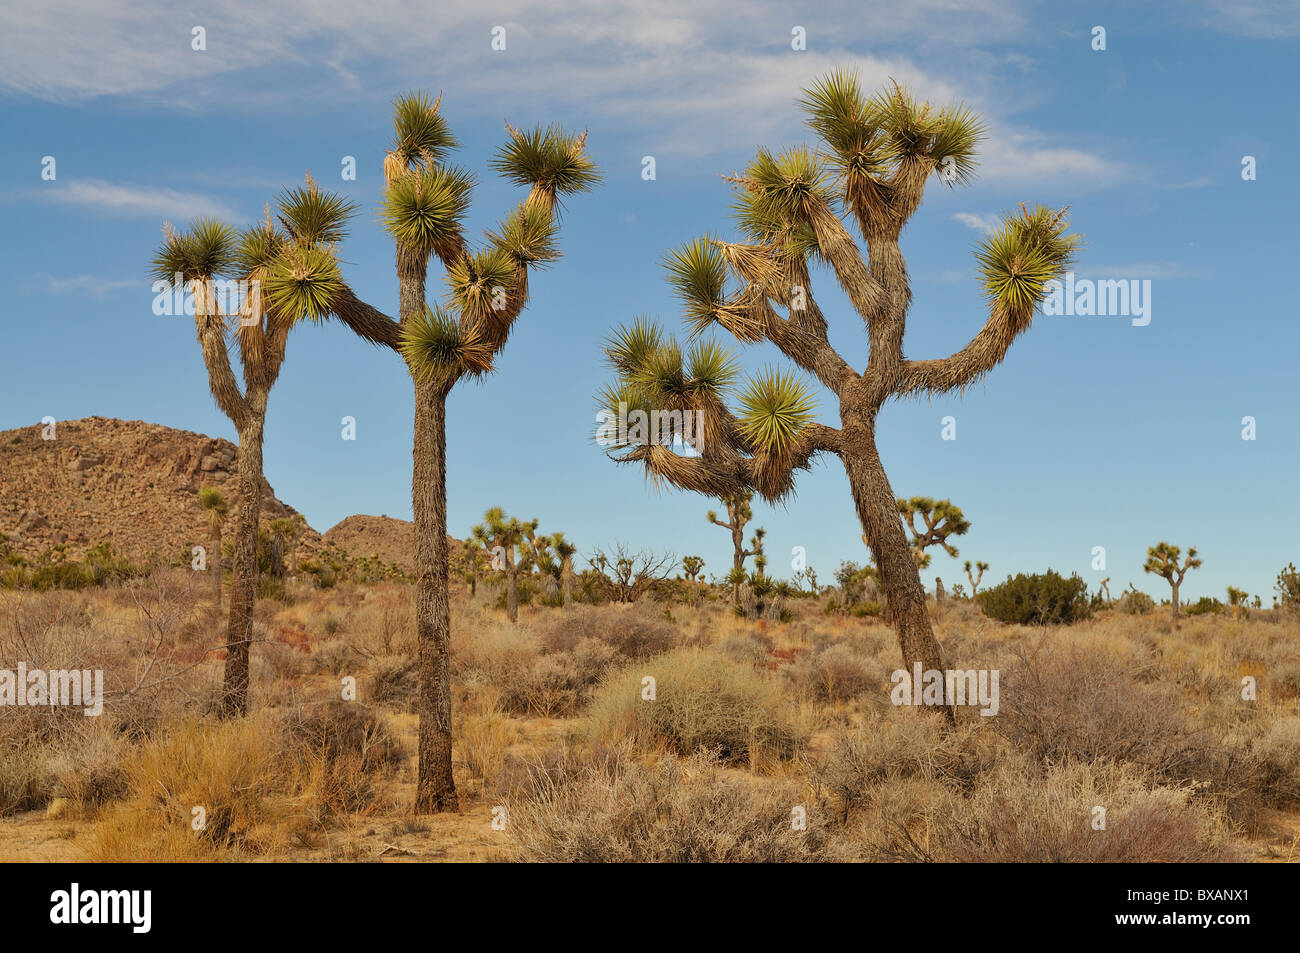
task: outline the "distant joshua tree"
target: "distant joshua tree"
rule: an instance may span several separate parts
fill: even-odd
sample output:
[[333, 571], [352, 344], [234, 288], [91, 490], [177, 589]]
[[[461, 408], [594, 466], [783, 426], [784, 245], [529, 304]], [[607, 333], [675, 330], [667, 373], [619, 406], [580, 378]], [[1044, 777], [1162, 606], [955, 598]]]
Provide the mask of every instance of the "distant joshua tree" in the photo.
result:
[[1108, 586], [1109, 578], [1111, 577], [1107, 577], [1100, 581], [1100, 588], [1104, 591], [1106, 603], [1108, 607], [1112, 605], [1112, 601]]
[[1171, 584], [1173, 618], [1177, 621], [1180, 612], [1179, 591], [1187, 571], [1201, 566], [1202, 562], [1197, 556], [1195, 547], [1189, 548], [1186, 558], [1180, 567], [1179, 562], [1182, 555], [1181, 548], [1162, 541], [1154, 547], [1149, 548], [1147, 559], [1143, 567], [1144, 571], [1163, 577]]
[[[282, 576], [287, 572], [291, 574], [296, 570], [296, 546], [289, 545], [289, 540], [295, 540], [299, 532], [299, 521], [291, 517], [273, 519], [268, 525], [271, 535], [271, 575]], [[286, 556], [294, 556], [293, 565], [286, 565]]]
[[728, 530], [731, 534], [733, 546], [733, 566], [728, 578], [732, 585], [732, 594], [733, 602], [739, 602], [739, 588], [745, 578], [745, 561], [748, 557], [758, 555], [757, 543], [753, 549], [745, 549], [744, 544], [744, 528], [752, 518], [751, 502], [753, 493], [742, 492], [740, 493], [726, 494], [720, 497], [726, 509], [727, 518], [724, 522], [713, 509], [707, 512], [708, 522]]
[[[983, 327], [964, 348], [941, 360], [912, 360], [902, 354], [911, 289], [898, 238], [918, 208], [930, 176], [952, 186], [971, 179], [983, 124], [964, 107], [939, 108], [916, 100], [896, 84], [868, 98], [852, 73], [836, 70], [807, 89], [802, 101], [808, 124], [823, 140], [816, 149], [798, 145], [776, 154], [762, 148], [744, 172], [733, 176], [740, 242], [700, 237], [670, 255], [667, 265], [693, 337], [719, 326], [743, 343], [767, 341], [834, 395], [838, 428], [815, 422], [813, 393], [797, 375], [774, 367], [750, 379], [737, 394], [738, 413], [727, 406], [739, 370], [731, 354], [713, 342], [697, 341], [687, 352], [655, 325], [640, 321], [615, 333], [605, 352], [619, 378], [603, 393], [605, 410], [696, 411], [692, 453], [676, 453], [670, 443], [620, 434], [621, 447], [606, 450], [617, 462], [642, 465], [651, 478], [717, 498], [750, 491], [775, 502], [793, 493], [795, 476], [819, 454], [839, 456], [893, 616], [906, 668], [945, 669], [926, 606], [926, 593], [876, 446], [875, 429], [880, 410], [891, 399], [959, 393], [998, 366], [1016, 337], [1029, 328], [1050, 281], [1065, 273], [1077, 242], [1067, 229], [1066, 211], [1021, 207], [980, 243], [976, 255], [989, 313]], [[848, 360], [829, 343], [827, 319], [811, 295], [811, 265], [828, 264], [863, 324], [870, 349], [864, 371], [857, 355]], [[867, 247], [865, 256], [845, 226], [844, 215], [855, 222]], [[940, 706], [952, 724], [952, 707]]]
[[516, 518], [507, 516], [501, 507], [493, 507], [485, 512], [483, 523], [473, 527], [472, 536], [485, 548], [493, 569], [505, 572], [507, 585], [506, 612], [511, 623], [517, 622], [518, 608], [518, 580], [520, 573], [530, 569], [534, 558], [534, 553], [530, 544], [539, 521], [522, 522]]
[[557, 532], [550, 537], [550, 548], [559, 560], [559, 573], [561, 601], [563, 605], [570, 605], [573, 601], [573, 588], [575, 575], [573, 568], [573, 558], [577, 553], [577, 547], [566, 539], [563, 533]]
[[[259, 519], [263, 489], [263, 442], [269, 392], [279, 376], [289, 333], [303, 318], [316, 322], [329, 315], [329, 299], [340, 288], [336, 244], [342, 238], [353, 207], [339, 196], [321, 191], [308, 175], [305, 187], [285, 191], [278, 198], [275, 222], [268, 207], [264, 222], [238, 233], [228, 225], [209, 219], [197, 221], [181, 234], [164, 222], [165, 239], [152, 262], [152, 276], [159, 281], [172, 281], [177, 274], [190, 287], [196, 328], [214, 400], [235, 426], [238, 436], [237, 491], [233, 530], [232, 580], [221, 710], [226, 717], [247, 712], [253, 605], [257, 593]], [[247, 283], [237, 315], [217, 295], [219, 277]], [[232, 333], [238, 347], [244, 383], [242, 391], [233, 372], [228, 351]]]
[[208, 525], [211, 551], [206, 561], [207, 570], [213, 574], [213, 589], [215, 606], [220, 609], [222, 598], [222, 562], [223, 524], [229, 508], [227, 500], [218, 488], [209, 486], [201, 489], [199, 495], [199, 503], [209, 514]]
[[1227, 594], [1229, 605], [1232, 608], [1234, 617], [1240, 617], [1245, 611], [1247, 607], [1249, 598], [1249, 593], [1230, 585], [1227, 588]]
[[[911, 545], [919, 568], [928, 568], [931, 557], [924, 550], [935, 545], [941, 546], [949, 556], [956, 558], [959, 554], [956, 547], [946, 541], [949, 536], [965, 535], [972, 525], [965, 519], [961, 509], [947, 500], [935, 501], [927, 497], [918, 496], [905, 500], [900, 498], [896, 501], [899, 513], [904, 519], [905, 525], [912, 533]], [[925, 527], [924, 531], [917, 529], [916, 518], [919, 514]]]
[[692, 582], [695, 582], [705, 565], [704, 559], [697, 555], [688, 555], [682, 559], [682, 567], [687, 579]]
[[977, 598], [978, 592], [978, 588], [982, 580], [983, 574], [990, 568], [988, 563], [979, 561], [974, 564], [974, 567], [977, 571], [978, 575], [972, 575], [972, 562], [968, 559], [963, 566], [971, 586], [971, 599]]

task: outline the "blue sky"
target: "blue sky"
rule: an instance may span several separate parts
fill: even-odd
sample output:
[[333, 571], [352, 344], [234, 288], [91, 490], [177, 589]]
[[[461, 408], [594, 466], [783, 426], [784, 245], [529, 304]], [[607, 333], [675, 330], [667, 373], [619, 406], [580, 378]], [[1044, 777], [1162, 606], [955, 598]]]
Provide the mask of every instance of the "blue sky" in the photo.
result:
[[[129, 13], [68, 1], [6, 11], [0, 39], [0, 270], [10, 293], [0, 360], [0, 429], [94, 415], [139, 419], [234, 439], [233, 428], [212, 402], [191, 321], [154, 315], [147, 271], [163, 222], [214, 214], [243, 225], [306, 171], [362, 206], [342, 251], [345, 274], [360, 296], [395, 314], [397, 289], [390, 244], [375, 218], [393, 95], [415, 87], [437, 93], [462, 145], [455, 160], [480, 174], [469, 233], [478, 237], [520, 197], [486, 168], [507, 119], [517, 127], [550, 120], [589, 130], [588, 147], [607, 177], [599, 190], [569, 201], [561, 233], [565, 258], [532, 281], [532, 298], [491, 378], [459, 387], [450, 401], [449, 525], [460, 536], [493, 504], [567, 534], [585, 551], [615, 543], [705, 557], [709, 572], [729, 566], [729, 534], [706, 523], [707, 498], [648, 488], [639, 470], [616, 468], [592, 442], [601, 340], [611, 327], [644, 312], [682, 329], [660, 262], [668, 249], [700, 233], [729, 231], [727, 174], [744, 165], [755, 149], [807, 140], [795, 103], [801, 88], [834, 65], [853, 65], [872, 89], [894, 77], [939, 103], [963, 99], [989, 123], [977, 182], [951, 192], [936, 181], [902, 238], [914, 291], [905, 348], [909, 357], [943, 357], [964, 345], [986, 320], [970, 252], [985, 222], [1024, 201], [1067, 206], [1086, 243], [1075, 272], [1081, 277], [1151, 280], [1151, 324], [1137, 328], [1124, 316], [1041, 316], [988, 379], [961, 398], [888, 404], [879, 421], [880, 449], [896, 493], [952, 498], [973, 523], [957, 562], [939, 553], [924, 577], [958, 581], [965, 557], [992, 563], [987, 579], [1049, 567], [1165, 595], [1164, 582], [1141, 574], [1146, 547], [1162, 539], [1199, 548], [1205, 564], [1183, 587], [1192, 598], [1238, 585], [1269, 600], [1277, 569], [1298, 557], [1294, 493], [1300, 458], [1295, 365], [1300, 342], [1294, 294], [1299, 6], [1272, 2], [1149, 4], [900, 3], [746, 4], [591, 2], [410, 5], [382, 0], [366, 4], [135, 4]], [[411, 387], [400, 361], [331, 324], [297, 329], [270, 404], [265, 463], [271, 485], [321, 531], [353, 512], [410, 517]], [[865, 557], [842, 468], [833, 458], [817, 464], [785, 506], [754, 505], [774, 571], [783, 575], [796, 545], [826, 581], [841, 560]], [[825, 273], [813, 289], [832, 326], [832, 341], [856, 367], [867, 362], [863, 326]], [[779, 359], [773, 348], [744, 349], [751, 369]], [[818, 416], [839, 423], [831, 395], [823, 392]], [[340, 439], [343, 416], [357, 418], [357, 440]], [[941, 418], [956, 417], [957, 440], [941, 440]], [[1107, 571], [1091, 570], [1093, 546], [1106, 547]], [[357, 157], [356, 181], [339, 177], [345, 155]], [[57, 179], [41, 180], [42, 157], [55, 156]], [[1257, 419], [1257, 440], [1241, 439], [1243, 416]], [[806, 29], [807, 50], [791, 50], [793, 27]], [[1242, 180], [1242, 157], [1255, 157], [1257, 179]], [[491, 49], [492, 27], [505, 27], [506, 50]], [[192, 27], [204, 27], [207, 50], [191, 49]], [[656, 157], [656, 180], [640, 177], [645, 155]], [[1092, 50], [1093, 27], [1106, 28], [1106, 50]]]

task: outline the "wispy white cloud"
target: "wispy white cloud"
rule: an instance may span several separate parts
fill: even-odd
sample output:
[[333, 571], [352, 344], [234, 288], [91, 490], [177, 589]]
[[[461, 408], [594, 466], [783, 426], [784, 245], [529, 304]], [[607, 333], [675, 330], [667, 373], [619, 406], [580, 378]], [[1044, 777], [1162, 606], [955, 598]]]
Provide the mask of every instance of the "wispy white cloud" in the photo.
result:
[[144, 287], [144, 282], [136, 279], [105, 279], [89, 275], [81, 275], [59, 278], [44, 272], [33, 274], [30, 291], [58, 295], [77, 293], [86, 293], [98, 300], [113, 292], [129, 288]]
[[1001, 220], [997, 215], [983, 214], [985, 215], [965, 212], [960, 212], [953, 215], [952, 219], [964, 225], [970, 229], [986, 233], [993, 233], [1001, 226]]
[[155, 217], [170, 217], [181, 220], [205, 217], [233, 219], [238, 217], [237, 213], [224, 203], [200, 193], [180, 191], [168, 188], [117, 184], [95, 179], [80, 179], [65, 182], [61, 180], [25, 195], [62, 204], [94, 209], [113, 214]]
[[[777, 3], [758, 3], [741, 15], [732, 8], [681, 0], [646, 5], [639, 0], [569, 0], [561, 17], [549, 0], [505, 0], [430, 11], [413, 0], [294, 0], [275, 4], [232, 2], [177, 7], [174, 0], [142, 0], [127, 7], [102, 5], [101, 0], [54, 0], [16, 13], [0, 36], [0, 85], [22, 95], [53, 101], [78, 101], [109, 95], [194, 109], [218, 105], [226, 112], [371, 100], [411, 85], [448, 89], [448, 115], [510, 114], [516, 122], [542, 118], [602, 124], [634, 142], [638, 153], [681, 158], [713, 157], [759, 143], [792, 142], [806, 137], [794, 99], [798, 90], [829, 67], [851, 63], [870, 89], [895, 78], [935, 102], [966, 100], [987, 117], [992, 133], [981, 158], [981, 178], [994, 184], [1115, 181], [1127, 171], [1109, 158], [1021, 127], [1009, 116], [1006, 93], [995, 85], [986, 47], [1032, 35], [1024, 0], [915, 0], [837, 0], [795, 14]], [[1034, 62], [1017, 54], [998, 54], [1004, 68], [1019, 74]], [[789, 32], [798, 25], [807, 33], [808, 51], [792, 51]], [[207, 50], [191, 50], [191, 25], [205, 27]], [[491, 50], [491, 28], [506, 27], [506, 51]]]

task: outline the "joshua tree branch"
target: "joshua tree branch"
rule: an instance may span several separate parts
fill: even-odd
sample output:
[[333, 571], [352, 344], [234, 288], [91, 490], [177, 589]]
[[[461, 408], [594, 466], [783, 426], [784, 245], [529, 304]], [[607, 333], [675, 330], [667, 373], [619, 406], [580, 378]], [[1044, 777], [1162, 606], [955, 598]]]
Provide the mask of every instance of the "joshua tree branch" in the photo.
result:
[[195, 315], [197, 332], [210, 382], [210, 388], [219, 407], [231, 420], [237, 431], [242, 430], [248, 422], [251, 411], [248, 403], [240, 389], [233, 372], [228, 351], [225, 320], [220, 314], [204, 314]]
[[333, 304], [333, 314], [357, 335], [373, 344], [384, 346], [396, 351], [400, 348], [401, 332], [400, 324], [382, 312], [357, 298], [349, 285], [345, 284]]
[[1014, 340], [1031, 326], [1033, 315], [1032, 308], [999, 307], [995, 308], [983, 328], [965, 347], [947, 358], [941, 359], [902, 362], [893, 393], [899, 396], [910, 396], [923, 391], [934, 394], [960, 390], [976, 382], [1002, 361]]

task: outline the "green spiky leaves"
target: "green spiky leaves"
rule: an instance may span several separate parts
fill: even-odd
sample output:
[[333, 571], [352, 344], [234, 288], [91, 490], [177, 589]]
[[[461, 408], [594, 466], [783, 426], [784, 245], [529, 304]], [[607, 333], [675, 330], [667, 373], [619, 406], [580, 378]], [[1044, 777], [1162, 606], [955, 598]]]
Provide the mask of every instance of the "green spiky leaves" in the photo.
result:
[[586, 134], [575, 135], [554, 125], [545, 127], [538, 126], [528, 131], [520, 131], [508, 126], [509, 138], [489, 164], [502, 176], [518, 184], [539, 187], [552, 196], [582, 192], [592, 188], [601, 178], [594, 163], [585, 153]]
[[1079, 243], [1078, 236], [1067, 234], [1068, 221], [1067, 210], [1053, 210], [1042, 206], [1022, 207], [1020, 212], [1004, 218], [1002, 228], [979, 243], [976, 250], [979, 272], [984, 291], [996, 307], [1020, 314], [1031, 313], [1046, 294], [1046, 282], [1060, 277], [1071, 262]]
[[278, 210], [278, 219], [294, 240], [304, 244], [330, 244], [340, 242], [346, 235], [346, 223], [355, 210], [357, 206], [338, 194], [321, 191], [309, 178], [306, 186], [286, 190], [277, 198]]
[[236, 232], [231, 226], [213, 219], [198, 219], [187, 230], [179, 233], [166, 226], [166, 237], [151, 263], [151, 276], [159, 280], [172, 281], [178, 272], [185, 281], [206, 280], [228, 272], [236, 258]]
[[381, 216], [386, 228], [400, 246], [421, 255], [436, 253], [445, 260], [453, 257], [461, 242], [463, 219], [468, 210], [474, 182], [473, 176], [468, 172], [453, 168], [436, 167], [428, 169], [416, 169], [401, 175], [389, 185], [381, 211]]
[[805, 427], [813, 421], [815, 402], [807, 387], [796, 375], [776, 369], [768, 369], [759, 375], [750, 379], [739, 398], [741, 412], [738, 416], [740, 430], [757, 451], [780, 457], [789, 451]]
[[829, 205], [833, 200], [824, 169], [816, 153], [801, 144], [775, 154], [762, 148], [737, 182], [744, 190], [737, 198], [742, 214], [755, 220], [787, 223], [791, 228], [809, 223], [814, 204]]
[[270, 265], [263, 279], [263, 289], [275, 311], [294, 320], [304, 316], [315, 323], [330, 315], [332, 304], [344, 287], [333, 247], [304, 244], [289, 244]]
[[517, 267], [514, 258], [499, 248], [491, 248], [454, 260], [447, 270], [447, 279], [453, 298], [461, 313], [480, 319], [508, 309], [510, 295], [514, 289]]
[[716, 320], [724, 302], [727, 268], [723, 254], [708, 237], [700, 237], [669, 253], [665, 260], [669, 278], [685, 308], [684, 317], [693, 337], [708, 329]]
[[399, 349], [413, 375], [418, 379], [428, 379], [440, 376], [457, 376], [462, 373], [478, 374], [491, 370], [491, 352], [483, 344], [478, 334], [464, 329], [454, 315], [439, 308], [430, 308], [426, 306], [422, 313], [402, 326], [402, 337]]
[[498, 230], [486, 232], [489, 242], [506, 254], [518, 265], [526, 267], [543, 266], [558, 259], [560, 254], [556, 239], [557, 231], [554, 218], [547, 209], [537, 204], [524, 202], [502, 224]]
[[427, 94], [418, 91], [400, 96], [394, 101], [394, 137], [389, 160], [386, 165], [389, 181], [393, 180], [401, 171], [418, 168], [429, 170], [442, 162], [449, 150], [458, 145], [444, 117], [438, 112], [439, 101], [431, 100]]
[[635, 373], [652, 353], [659, 349], [665, 337], [658, 323], [645, 316], [639, 316], [629, 325], [619, 326], [607, 337], [603, 348], [606, 361], [619, 375], [628, 376]]

